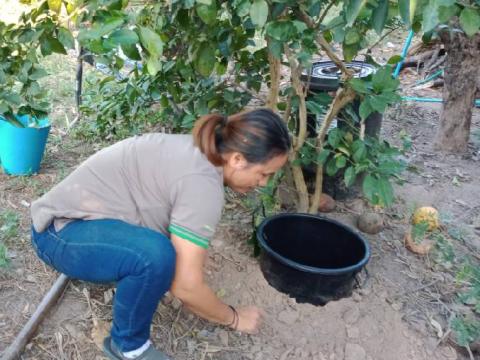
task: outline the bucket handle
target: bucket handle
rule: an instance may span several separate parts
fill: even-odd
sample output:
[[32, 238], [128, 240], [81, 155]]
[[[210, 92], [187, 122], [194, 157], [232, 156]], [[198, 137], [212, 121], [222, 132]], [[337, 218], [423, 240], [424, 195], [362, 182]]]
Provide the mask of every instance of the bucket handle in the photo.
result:
[[361, 280], [360, 282], [359, 277], [360, 272], [356, 274], [354, 278], [355, 280], [356, 286], [354, 287], [358, 289], [362, 289], [366, 286], [370, 279], [370, 274], [365, 266], [362, 270], [365, 272], [365, 276], [362, 282]]

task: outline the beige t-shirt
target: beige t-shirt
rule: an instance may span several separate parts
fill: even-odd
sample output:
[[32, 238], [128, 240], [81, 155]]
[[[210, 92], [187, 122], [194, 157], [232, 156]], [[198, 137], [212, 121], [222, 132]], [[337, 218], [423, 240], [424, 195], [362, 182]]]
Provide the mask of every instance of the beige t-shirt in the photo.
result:
[[32, 203], [31, 214], [36, 231], [43, 232], [53, 221], [57, 230], [73, 219], [91, 220], [108, 218], [122, 220], [131, 224], [147, 227], [167, 235], [171, 233], [206, 248], [220, 218], [224, 202], [223, 174], [221, 168], [214, 167], [193, 143], [192, 135], [174, 135], [154, 133], [129, 138], [103, 149], [89, 158], [67, 177], [39, 199]]

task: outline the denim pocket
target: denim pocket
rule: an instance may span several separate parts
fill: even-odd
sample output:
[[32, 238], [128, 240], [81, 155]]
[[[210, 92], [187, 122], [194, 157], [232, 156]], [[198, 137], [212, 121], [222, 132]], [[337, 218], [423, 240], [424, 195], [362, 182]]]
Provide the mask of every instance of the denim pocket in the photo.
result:
[[31, 237], [32, 241], [32, 245], [35, 251], [39, 258], [49, 266], [53, 267], [53, 260], [56, 248], [58, 244], [55, 238], [49, 235], [49, 231], [47, 230], [41, 233], [37, 233], [32, 227], [32, 232]]

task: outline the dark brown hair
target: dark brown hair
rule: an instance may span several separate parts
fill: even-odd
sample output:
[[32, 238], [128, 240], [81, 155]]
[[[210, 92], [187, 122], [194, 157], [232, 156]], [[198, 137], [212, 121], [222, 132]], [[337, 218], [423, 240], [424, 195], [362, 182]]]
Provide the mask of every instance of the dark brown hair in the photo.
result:
[[264, 108], [236, 114], [227, 117], [219, 114], [212, 114], [201, 117], [195, 124], [193, 131], [194, 142], [206, 156], [210, 162], [217, 166], [221, 166], [224, 162], [222, 155], [231, 152], [238, 152], [242, 154], [249, 163], [263, 163], [278, 155], [284, 154], [289, 151], [291, 144], [287, 128], [283, 120], [275, 113], [269, 109]]

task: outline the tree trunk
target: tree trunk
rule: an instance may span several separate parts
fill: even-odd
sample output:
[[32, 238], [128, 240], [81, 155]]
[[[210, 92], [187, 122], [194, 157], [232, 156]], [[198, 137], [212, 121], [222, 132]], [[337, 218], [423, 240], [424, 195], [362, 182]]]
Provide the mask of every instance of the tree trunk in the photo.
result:
[[466, 36], [463, 32], [446, 30], [440, 33], [441, 38], [447, 53], [447, 57], [444, 74], [443, 100], [444, 104], [435, 140], [435, 148], [442, 151], [456, 153], [466, 152], [469, 138], [470, 128], [475, 96], [480, 75], [480, 34], [476, 34], [470, 38]]

